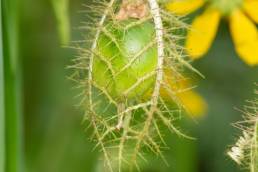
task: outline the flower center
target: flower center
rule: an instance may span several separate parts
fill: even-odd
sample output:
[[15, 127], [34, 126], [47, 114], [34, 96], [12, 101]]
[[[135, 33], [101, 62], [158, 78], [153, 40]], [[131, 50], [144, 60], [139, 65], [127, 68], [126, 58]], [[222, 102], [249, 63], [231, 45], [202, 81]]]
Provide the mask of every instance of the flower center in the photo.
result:
[[228, 15], [234, 10], [242, 5], [243, 1], [244, 0], [207, 0], [210, 1], [211, 5], [221, 11], [224, 15]]

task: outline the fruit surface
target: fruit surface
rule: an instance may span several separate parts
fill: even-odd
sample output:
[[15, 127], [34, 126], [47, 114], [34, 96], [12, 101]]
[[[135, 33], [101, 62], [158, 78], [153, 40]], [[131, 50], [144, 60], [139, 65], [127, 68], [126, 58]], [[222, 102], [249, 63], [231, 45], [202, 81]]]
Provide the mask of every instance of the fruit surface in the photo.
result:
[[[155, 75], [150, 76], [142, 82], [138, 82], [145, 76], [155, 71], [157, 63], [157, 45], [153, 42], [155, 39], [155, 32], [153, 24], [149, 22], [145, 22], [139, 25], [132, 26], [125, 29], [136, 20], [130, 20], [121, 22], [121, 27], [115, 27], [110, 24], [105, 27], [106, 31], [101, 33], [98, 40], [95, 54], [93, 61], [93, 80], [99, 87], [104, 88], [114, 99], [124, 99], [122, 98], [133, 99], [140, 98], [145, 92], [154, 86]], [[135, 88], [134, 86], [136, 82], [140, 83]]]

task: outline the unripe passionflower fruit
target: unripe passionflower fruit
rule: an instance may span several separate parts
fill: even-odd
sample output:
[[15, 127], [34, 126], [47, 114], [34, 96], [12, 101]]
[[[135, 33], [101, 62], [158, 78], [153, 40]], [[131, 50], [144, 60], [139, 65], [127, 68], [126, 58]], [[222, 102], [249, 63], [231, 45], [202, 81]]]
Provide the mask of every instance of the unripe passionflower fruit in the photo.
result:
[[124, 27], [116, 27], [110, 24], [105, 27], [106, 31], [101, 33], [97, 41], [96, 52], [93, 61], [93, 81], [100, 87], [105, 89], [110, 96], [116, 99], [125, 99], [123, 98], [132, 99], [141, 98], [148, 90], [154, 86], [155, 74], [149, 77], [145, 77], [149, 74], [154, 73], [157, 63], [157, 46], [155, 42], [154, 43], [155, 33], [154, 25], [150, 22], [147, 21], [140, 24], [132, 25], [136, 20], [120, 21], [120, 24]]

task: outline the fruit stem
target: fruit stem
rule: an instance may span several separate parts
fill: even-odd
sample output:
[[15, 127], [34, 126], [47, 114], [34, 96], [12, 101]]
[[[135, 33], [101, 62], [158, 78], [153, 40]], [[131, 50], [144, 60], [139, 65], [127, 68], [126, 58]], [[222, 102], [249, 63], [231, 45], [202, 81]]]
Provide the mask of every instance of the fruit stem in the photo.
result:
[[122, 115], [118, 116], [119, 120], [118, 118], [118, 122], [115, 128], [118, 130], [121, 130], [119, 129], [123, 128], [123, 122], [124, 114], [126, 114], [121, 112], [124, 112], [125, 108], [125, 104], [123, 103], [119, 103], [118, 106], [117, 110], [119, 115], [120, 114]]
[[119, 146], [118, 159], [119, 159], [118, 163], [119, 161], [118, 166], [118, 171], [121, 172], [122, 170], [122, 164], [123, 156], [124, 144], [126, 140], [129, 127], [130, 126], [131, 116], [132, 115], [131, 112], [127, 112], [129, 113], [126, 113], [125, 118], [123, 122], [123, 132]]
[[[94, 53], [90, 54], [89, 63], [88, 82], [88, 88], [89, 104], [89, 108], [91, 116], [94, 129], [96, 132], [96, 134], [99, 141], [100, 135], [95, 120], [95, 116], [91, 114], [93, 113], [94, 114], [93, 102], [92, 97], [92, 79], [93, 63]], [[91, 53], [92, 51], [93, 53], [96, 48], [97, 44], [101, 31], [101, 27], [103, 26], [109, 12], [116, 0], [111, 0], [108, 4], [106, 9], [103, 14], [97, 26], [98, 28], [96, 32], [96, 34], [91, 47]], [[104, 155], [104, 156], [107, 161], [107, 165], [110, 171], [113, 172], [113, 169], [110, 161], [106, 150], [102, 141], [100, 141], [100, 144], [102, 148]]]
[[[96, 50], [97, 42], [101, 32], [101, 28], [103, 25], [106, 19], [109, 12], [115, 1], [116, 0], [111, 0], [108, 5], [101, 18], [98, 24], [98, 26], [99, 28], [97, 29], [95, 37], [91, 48], [91, 52], [94, 52], [95, 48]], [[88, 82], [89, 91], [88, 89], [89, 98], [90, 110], [93, 111], [92, 102], [92, 85], [91, 87], [92, 81], [93, 61], [94, 53], [92, 53], [89, 60], [89, 67], [88, 80], [89, 84]]]
[[[147, 118], [142, 131], [139, 135], [138, 141], [137, 141], [133, 155], [132, 159], [136, 165], [137, 154], [141, 146], [141, 143], [145, 137], [146, 136], [148, 136], [149, 129], [151, 125], [153, 118], [154, 114], [157, 110], [157, 108], [159, 97], [160, 90], [162, 79], [163, 81], [163, 70], [164, 52], [163, 31], [163, 25], [161, 17], [160, 10], [159, 6], [156, 0], [148, 0], [148, 1], [150, 8], [150, 12], [153, 18], [155, 27], [156, 35], [157, 48], [158, 54], [157, 53], [158, 58], [156, 72], [157, 72], [154, 90], [152, 94], [151, 102], [151, 106], [149, 111], [147, 110], [148, 117]], [[138, 167], [137, 168], [139, 171]]]
[[153, 17], [154, 22], [155, 26], [156, 33], [156, 37], [158, 52], [158, 56], [157, 69], [156, 67], [157, 73], [155, 87], [152, 95], [152, 99], [153, 107], [157, 107], [156, 106], [158, 102], [159, 95], [161, 83], [163, 78], [163, 70], [164, 52], [163, 32], [163, 25], [161, 17], [160, 10], [159, 6], [156, 0], [148, 0], [150, 8], [150, 11]]

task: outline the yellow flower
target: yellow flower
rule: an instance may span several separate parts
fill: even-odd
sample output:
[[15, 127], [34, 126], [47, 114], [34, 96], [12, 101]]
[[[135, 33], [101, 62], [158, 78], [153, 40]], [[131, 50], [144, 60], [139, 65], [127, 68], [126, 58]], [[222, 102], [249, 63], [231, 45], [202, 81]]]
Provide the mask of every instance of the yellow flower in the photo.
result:
[[258, 23], [258, 0], [171, 0], [173, 1], [167, 4], [167, 9], [179, 15], [184, 15], [192, 12], [204, 6], [206, 8], [203, 13], [195, 18], [192, 24], [192, 28], [187, 35], [186, 42], [186, 49], [190, 57], [194, 59], [198, 59], [207, 53], [216, 35], [221, 17], [226, 17], [228, 20], [232, 38], [235, 46], [235, 49], [240, 58], [246, 63], [251, 66], [258, 65], [258, 31], [254, 22]]

